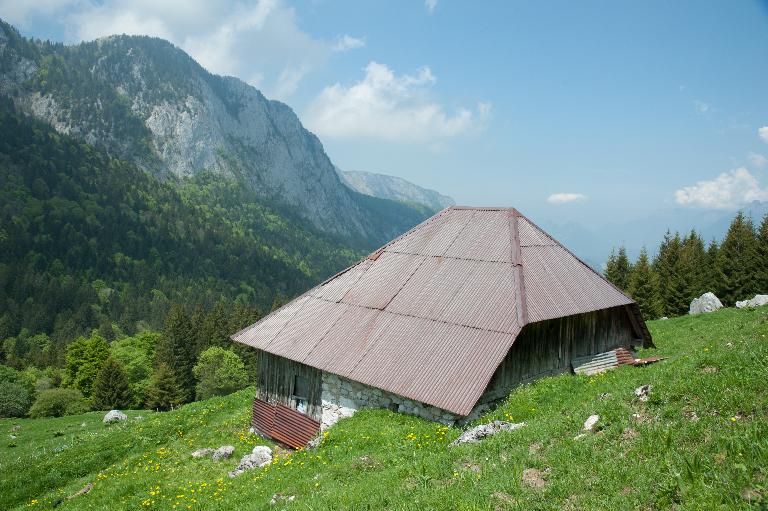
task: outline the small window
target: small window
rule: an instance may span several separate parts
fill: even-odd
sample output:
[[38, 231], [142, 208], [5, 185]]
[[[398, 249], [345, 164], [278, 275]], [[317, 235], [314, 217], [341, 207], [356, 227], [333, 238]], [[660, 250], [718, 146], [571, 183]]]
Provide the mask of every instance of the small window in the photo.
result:
[[294, 385], [293, 398], [296, 410], [303, 413], [307, 411], [309, 388], [308, 380], [304, 377], [296, 374], [294, 381]]

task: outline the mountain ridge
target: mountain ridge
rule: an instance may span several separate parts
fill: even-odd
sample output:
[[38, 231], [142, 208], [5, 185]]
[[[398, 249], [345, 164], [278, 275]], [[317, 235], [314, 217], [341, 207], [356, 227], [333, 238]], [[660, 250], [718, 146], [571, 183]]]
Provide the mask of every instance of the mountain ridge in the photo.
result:
[[337, 168], [336, 169], [344, 184], [361, 193], [380, 198], [399, 201], [423, 204], [437, 211], [456, 204], [455, 200], [434, 190], [422, 187], [400, 177], [364, 171], [347, 171]]

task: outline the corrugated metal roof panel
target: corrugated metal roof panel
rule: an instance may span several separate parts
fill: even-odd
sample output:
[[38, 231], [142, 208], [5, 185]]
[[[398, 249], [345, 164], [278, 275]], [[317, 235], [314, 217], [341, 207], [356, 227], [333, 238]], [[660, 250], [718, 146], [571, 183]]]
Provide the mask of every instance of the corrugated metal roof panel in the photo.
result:
[[270, 353], [300, 362], [306, 357], [321, 340], [326, 333], [341, 316], [349, 306], [345, 304], [330, 302], [310, 297], [303, 307], [300, 314], [295, 315], [264, 349]]
[[383, 309], [399, 291], [424, 260], [424, 256], [385, 252], [379, 256], [351, 289], [346, 294], [342, 300], [343, 303], [373, 308]]
[[381, 310], [354, 306], [350, 306], [333, 325], [323, 338], [303, 360], [305, 364], [343, 376], [348, 375], [367, 351], [376, 333], [380, 333], [385, 330], [393, 319], [392, 315], [383, 315]]
[[520, 246], [550, 246], [557, 245], [555, 241], [533, 224], [527, 219], [527, 218], [520, 216], [518, 223], [520, 242]]
[[385, 247], [385, 251], [413, 254], [436, 256], [443, 255], [448, 248], [474, 216], [476, 211], [471, 210], [449, 209], [437, 215], [430, 221], [417, 230], [415, 230]]
[[347, 292], [354, 286], [373, 263], [371, 259], [364, 259], [344, 272], [322, 285], [315, 288], [311, 291], [312, 296], [326, 300], [336, 302], [340, 302]]
[[[469, 413], [511, 345], [514, 336], [417, 318], [401, 317], [390, 325], [386, 336], [379, 336], [349, 377], [360, 382], [380, 387], [393, 393], [463, 415]], [[418, 345], [420, 350], [403, 350], [404, 346]], [[383, 381], [381, 375], [393, 375]]]
[[491, 211], [487, 212], [476, 212], [459, 236], [455, 239], [445, 253], [445, 256], [466, 259], [503, 262], [510, 262], [511, 254], [511, 241], [509, 225], [509, 216], [507, 211]]
[[288, 322], [303, 306], [310, 297], [307, 295], [303, 295], [287, 304], [263, 318], [257, 323], [233, 336], [233, 340], [253, 347], [259, 349], [264, 349], [277, 335]]

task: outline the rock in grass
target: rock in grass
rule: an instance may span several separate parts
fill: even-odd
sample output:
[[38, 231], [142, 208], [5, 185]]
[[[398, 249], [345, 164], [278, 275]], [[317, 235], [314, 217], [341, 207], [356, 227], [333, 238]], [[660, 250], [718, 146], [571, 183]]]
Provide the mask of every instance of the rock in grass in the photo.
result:
[[647, 384], [639, 387], [635, 389], [634, 393], [639, 400], [644, 402], [648, 400], [650, 392], [653, 385]]
[[480, 425], [466, 431], [458, 438], [451, 443], [448, 447], [453, 447], [460, 444], [467, 443], [476, 443], [486, 437], [491, 436], [503, 431], [510, 431], [518, 429], [526, 425], [526, 423], [512, 423], [498, 420], [487, 424]]
[[259, 468], [268, 465], [272, 462], [272, 450], [266, 446], [255, 446], [251, 454], [244, 455], [236, 469], [228, 473], [229, 477], [235, 477], [250, 469]]
[[111, 410], [104, 416], [103, 421], [106, 424], [123, 421], [127, 419], [127, 415], [119, 410]]
[[190, 455], [194, 458], [199, 458], [208, 457], [212, 455], [215, 451], [213, 448], [203, 448], [195, 451]]
[[588, 417], [583, 426], [583, 430], [588, 432], [592, 431], [599, 420], [599, 415], [593, 414]]
[[226, 446], [222, 446], [215, 450], [213, 452], [211, 456], [214, 461], [218, 461], [220, 460], [229, 458], [233, 454], [235, 449], [234, 446], [228, 445]]
[[711, 292], [707, 292], [692, 301], [689, 308], [689, 314], [692, 315], [712, 312], [723, 307], [721, 301]]
[[736, 308], [748, 308], [759, 307], [764, 305], [768, 305], [768, 295], [762, 294], [757, 294], [752, 299], [741, 301], [736, 301]]

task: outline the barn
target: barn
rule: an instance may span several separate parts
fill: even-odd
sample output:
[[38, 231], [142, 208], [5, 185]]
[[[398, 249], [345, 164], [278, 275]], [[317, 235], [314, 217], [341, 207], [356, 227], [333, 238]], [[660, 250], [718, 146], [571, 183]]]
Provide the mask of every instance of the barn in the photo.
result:
[[653, 345], [637, 304], [515, 209], [456, 207], [445, 209], [350, 267], [232, 336], [232, 340], [258, 349], [257, 391], [253, 404], [253, 426], [259, 433], [295, 447], [303, 445], [320, 430], [363, 408], [386, 408], [449, 424], [475, 416], [519, 385], [542, 377], [572, 371], [575, 365], [618, 349]]

